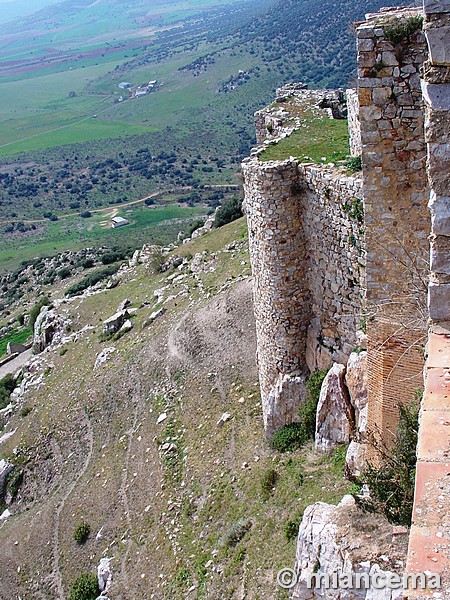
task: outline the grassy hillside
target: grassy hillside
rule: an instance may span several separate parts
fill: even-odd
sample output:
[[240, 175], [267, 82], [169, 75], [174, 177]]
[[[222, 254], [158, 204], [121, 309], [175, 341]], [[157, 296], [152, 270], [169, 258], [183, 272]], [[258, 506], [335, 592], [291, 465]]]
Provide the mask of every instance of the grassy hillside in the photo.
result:
[[[78, 209], [93, 209], [141, 199], [153, 192], [186, 186], [196, 189], [213, 184], [235, 184], [240, 162], [255, 142], [252, 113], [272, 100], [275, 88], [287, 81], [302, 80], [314, 86], [344, 86], [353, 79], [355, 47], [350, 25], [368, 10], [376, 10], [383, 2], [296, 0], [274, 4], [274, 0], [221, 3], [219, 7], [208, 0], [194, 6], [187, 2], [149, 4], [138, 0], [118, 0], [113, 2], [61, 4], [11, 26], [1, 37], [0, 130], [0, 234], [7, 240], [5, 257], [12, 256], [8, 248], [23, 249], [28, 257], [32, 247], [43, 244], [61, 251], [65, 246], [41, 238], [53, 228], [36, 231], [26, 222], [64, 215]], [[131, 99], [129, 91], [119, 88], [120, 82], [130, 82], [134, 93], [142, 84], [156, 80], [157, 84], [148, 95]], [[68, 247], [83, 243], [83, 236], [68, 240]], [[19, 229], [10, 223], [23, 222]]]
[[[349, 487], [342, 477], [342, 452], [330, 457], [316, 454], [310, 447], [283, 456], [270, 450], [264, 439], [255, 360], [255, 339], [245, 222], [241, 219], [174, 252], [187, 260], [176, 272], [152, 273], [149, 263], [122, 273], [118, 287], [60, 305], [58, 311], [72, 320], [67, 340], [36, 358], [33, 377], [38, 385], [29, 387], [3, 432], [16, 431], [12, 438], [0, 445], [0, 458], [10, 458], [16, 465], [17, 493], [10, 509], [13, 514], [2, 527], [2, 565], [0, 589], [9, 589], [10, 596], [67, 598], [71, 584], [80, 572], [94, 572], [101, 556], [110, 556], [114, 580], [111, 597], [124, 599], [247, 598], [252, 599], [287, 598], [286, 593], [276, 587], [276, 574], [280, 568], [293, 565], [295, 550], [293, 532], [306, 505], [319, 499], [336, 503]], [[102, 323], [126, 297], [137, 310], [132, 331], [117, 339], [101, 340]], [[81, 522], [89, 523], [91, 534], [81, 546], [72, 537]], [[108, 360], [94, 370], [96, 359], [104, 348], [114, 348]], [[149, 324], [148, 315], [161, 306], [167, 311]], [[231, 417], [221, 428], [216, 423], [226, 411]], [[60, 287], [53, 290], [53, 300], [63, 293]]]

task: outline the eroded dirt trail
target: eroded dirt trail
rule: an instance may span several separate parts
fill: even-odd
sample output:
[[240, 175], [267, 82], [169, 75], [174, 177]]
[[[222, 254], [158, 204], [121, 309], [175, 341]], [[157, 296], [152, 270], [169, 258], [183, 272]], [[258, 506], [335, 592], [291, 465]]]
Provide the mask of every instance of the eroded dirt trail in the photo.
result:
[[61, 516], [63, 510], [68, 499], [74, 490], [80, 480], [86, 472], [91, 462], [93, 453], [94, 436], [93, 429], [88, 416], [84, 413], [84, 422], [86, 426], [89, 450], [82, 468], [75, 479], [73, 480], [56, 509], [55, 522], [53, 536], [53, 564], [52, 575], [58, 594], [58, 600], [65, 600], [64, 588], [59, 563], [60, 556], [59, 543]]

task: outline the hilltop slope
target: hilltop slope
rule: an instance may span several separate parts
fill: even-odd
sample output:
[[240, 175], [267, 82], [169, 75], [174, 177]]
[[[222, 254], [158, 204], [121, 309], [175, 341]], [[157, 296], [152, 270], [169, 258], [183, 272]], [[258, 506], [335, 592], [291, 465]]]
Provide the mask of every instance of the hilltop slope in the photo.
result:
[[[62, 339], [32, 361], [26, 393], [20, 397], [2, 435], [16, 432], [0, 445], [0, 456], [17, 465], [10, 486], [19, 488], [9, 509], [13, 514], [0, 527], [2, 541], [1, 600], [22, 597], [53, 599], [67, 598], [71, 584], [81, 571], [94, 572], [101, 557], [112, 558], [113, 585], [110, 595], [114, 600], [200, 598], [286, 598], [285, 592], [276, 588], [275, 577], [281, 567], [293, 565], [295, 540], [286, 538], [285, 527], [294, 519], [293, 529], [306, 506], [317, 499], [337, 502], [347, 490], [340, 461], [314, 453], [310, 447], [287, 456], [273, 454], [264, 441], [255, 359], [255, 336], [245, 223], [242, 219], [174, 251], [186, 261], [174, 270], [153, 274], [149, 262], [122, 270], [118, 287], [60, 303], [57, 312], [70, 324]], [[125, 298], [137, 309], [132, 330], [118, 339], [101, 340], [102, 321], [111, 316]], [[75, 528], [84, 520], [92, 530], [84, 546], [73, 540]], [[100, 353], [109, 347], [106, 360], [94, 368]], [[152, 321], [148, 316], [159, 307], [167, 310]]]

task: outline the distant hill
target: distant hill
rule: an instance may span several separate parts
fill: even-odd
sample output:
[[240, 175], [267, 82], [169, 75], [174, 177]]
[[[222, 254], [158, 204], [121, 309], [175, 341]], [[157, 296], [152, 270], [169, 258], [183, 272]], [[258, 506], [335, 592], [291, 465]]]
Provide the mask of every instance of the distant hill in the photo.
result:
[[0, 22], [7, 22], [12, 20], [30, 15], [46, 7], [60, 3], [62, 0], [12, 0], [14, 1], [6, 0], [2, 0], [0, 3]]
[[363, 20], [366, 13], [378, 11], [382, 7], [399, 5], [398, 0], [280, 0], [262, 16], [240, 29], [239, 36], [242, 43], [253, 46], [255, 52], [262, 47], [261, 55], [266, 65], [275, 67], [279, 72], [283, 83], [302, 80], [313, 86], [330, 87], [348, 86], [355, 71], [355, 40], [353, 23]]

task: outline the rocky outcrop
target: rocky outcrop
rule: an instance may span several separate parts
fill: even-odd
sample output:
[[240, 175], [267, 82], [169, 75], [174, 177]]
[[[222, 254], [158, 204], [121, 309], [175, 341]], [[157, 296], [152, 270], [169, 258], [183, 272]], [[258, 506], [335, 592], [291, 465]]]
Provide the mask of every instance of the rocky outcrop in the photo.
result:
[[356, 476], [360, 475], [365, 465], [366, 447], [367, 449], [365, 436], [367, 427], [368, 378], [367, 371], [367, 351], [357, 353], [355, 352], [350, 355], [347, 365], [347, 370], [345, 380], [350, 396], [350, 400], [355, 413], [355, 435], [348, 449], [346, 459], [346, 466], [349, 472]]
[[37, 318], [34, 326], [33, 351], [34, 354], [38, 354], [44, 350], [51, 344], [63, 338], [66, 330], [70, 325], [70, 320], [47, 306], [43, 306]]
[[98, 583], [99, 589], [102, 594], [101, 598], [104, 598], [110, 587], [113, 579], [110, 564], [112, 559], [108, 558], [101, 558], [97, 571], [98, 573]]
[[118, 311], [113, 315], [104, 321], [103, 322], [103, 335], [111, 335], [118, 332], [125, 326], [125, 330], [128, 331], [132, 326], [131, 322], [129, 322], [129, 317], [136, 313], [136, 309], [125, 308], [130, 304], [130, 300], [124, 300], [120, 305]]
[[345, 381], [347, 387], [350, 395], [350, 400], [355, 411], [355, 418], [356, 424], [358, 424], [361, 411], [367, 406], [368, 396], [367, 356], [367, 352], [353, 352], [349, 357], [346, 368]]
[[108, 361], [111, 356], [116, 350], [114, 347], [108, 347], [110, 348], [105, 348], [97, 357], [94, 365], [94, 369], [96, 369]]
[[1, 501], [4, 497], [7, 479], [9, 475], [14, 469], [14, 465], [13, 465], [4, 459], [0, 460], [0, 499]]
[[282, 427], [293, 422], [298, 412], [298, 408], [305, 399], [306, 393], [305, 379], [300, 376], [293, 376], [280, 374], [277, 379], [263, 406], [264, 419], [266, 432], [269, 436]]
[[[401, 590], [376, 590], [370, 584], [366, 590], [364, 585], [359, 589], [345, 589], [343, 585], [336, 589], [325, 589], [325, 580], [322, 576], [330, 575], [334, 572], [354, 577], [358, 574], [365, 574], [369, 577], [377, 572], [402, 574], [407, 551], [408, 533], [406, 528], [399, 528], [391, 525], [380, 516], [366, 514], [356, 507], [352, 496], [345, 496], [338, 507], [320, 502], [306, 508], [298, 533], [295, 568], [295, 585], [291, 589], [291, 598], [299, 600], [393, 600], [401, 598]], [[311, 589], [311, 582], [314, 588], [315, 581], [319, 582], [317, 589]]]
[[336, 445], [348, 443], [352, 436], [355, 424], [355, 410], [351, 403], [349, 393], [345, 384], [345, 376], [346, 370], [345, 365], [335, 363], [329, 371], [324, 380], [322, 386], [317, 409], [316, 422], [315, 447], [319, 450], [326, 451], [333, 449]]

